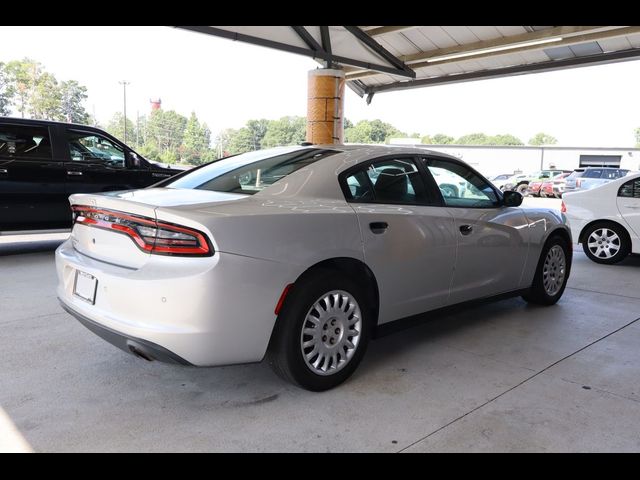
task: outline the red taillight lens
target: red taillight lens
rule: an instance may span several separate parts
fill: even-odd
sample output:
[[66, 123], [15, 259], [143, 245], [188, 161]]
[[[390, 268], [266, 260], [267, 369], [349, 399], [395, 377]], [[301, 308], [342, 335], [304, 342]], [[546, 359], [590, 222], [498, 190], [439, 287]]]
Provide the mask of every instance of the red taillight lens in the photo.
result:
[[564, 201], [562, 201], [561, 206], [561, 213], [566, 213], [567, 211], [566, 205], [565, 205]]
[[576, 187], [580, 187], [582, 182], [580, 179], [577, 179], [575, 183]]
[[186, 227], [157, 221], [151, 218], [128, 214], [122, 212], [78, 205], [72, 207], [74, 218], [74, 223], [79, 223], [87, 226], [109, 230], [128, 235], [140, 249], [146, 252], [155, 254], [189, 256], [213, 256], [213, 249], [204, 234], [196, 230]]

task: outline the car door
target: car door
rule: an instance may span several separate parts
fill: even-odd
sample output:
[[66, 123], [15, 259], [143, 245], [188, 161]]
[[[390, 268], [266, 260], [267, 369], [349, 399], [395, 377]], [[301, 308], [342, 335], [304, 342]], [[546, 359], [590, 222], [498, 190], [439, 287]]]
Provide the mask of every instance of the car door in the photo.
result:
[[445, 210], [438, 206], [438, 198], [429, 197], [415, 158], [407, 156], [385, 157], [353, 168], [340, 175], [346, 197], [357, 214], [362, 235], [365, 261], [377, 279], [380, 302], [379, 323], [384, 323], [447, 305], [455, 258], [456, 244], [453, 217]]
[[620, 213], [638, 238], [640, 235], [640, 178], [635, 178], [622, 184], [618, 191], [617, 198], [617, 206]]
[[129, 152], [127, 148], [104, 135], [92, 131], [73, 128], [67, 128], [66, 133], [66, 145], [68, 149], [68, 156], [65, 163], [67, 179], [67, 193], [85, 193], [121, 190], [144, 187], [152, 183], [150, 170], [131, 164]]
[[52, 137], [50, 128], [47, 124], [0, 123], [0, 231], [33, 230], [70, 227], [71, 215], [65, 191], [65, 177], [63, 164], [52, 145]]
[[[501, 204], [501, 198], [489, 182], [464, 163], [438, 157], [425, 157], [421, 159], [437, 185], [447, 212], [454, 218], [454, 229], [457, 242], [457, 255], [449, 302], [453, 304], [516, 290], [522, 287], [521, 282], [523, 270], [527, 259], [529, 240], [529, 223], [522, 209], [517, 207], [506, 207]], [[465, 188], [459, 189], [457, 194], [451, 194], [450, 184], [463, 184]]]

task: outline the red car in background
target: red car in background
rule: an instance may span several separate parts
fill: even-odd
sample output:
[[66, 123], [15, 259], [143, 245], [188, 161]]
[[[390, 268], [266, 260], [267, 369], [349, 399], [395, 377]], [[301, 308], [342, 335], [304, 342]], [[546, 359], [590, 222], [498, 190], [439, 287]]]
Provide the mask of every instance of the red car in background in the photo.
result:
[[530, 182], [527, 187], [526, 193], [527, 195], [536, 196], [540, 196], [540, 192], [543, 181], [544, 180], [536, 180]]
[[571, 173], [564, 173], [551, 180], [545, 181], [541, 186], [539, 190], [539, 196], [550, 198], [562, 198], [562, 194], [564, 193], [566, 183], [566, 179]]

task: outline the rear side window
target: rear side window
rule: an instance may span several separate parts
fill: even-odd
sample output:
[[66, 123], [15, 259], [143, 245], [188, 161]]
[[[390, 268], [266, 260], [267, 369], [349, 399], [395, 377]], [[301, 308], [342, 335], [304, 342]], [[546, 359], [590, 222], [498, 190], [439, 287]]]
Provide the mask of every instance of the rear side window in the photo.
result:
[[636, 178], [625, 183], [620, 187], [618, 193], [618, 197], [635, 198], [640, 199], [640, 178]]
[[420, 173], [415, 162], [412, 158], [393, 158], [374, 162], [353, 173], [345, 178], [347, 189], [345, 193], [348, 200], [359, 202], [372, 202], [386, 204], [422, 204], [429, 203], [426, 197], [426, 190]]
[[569, 174], [570, 175], [566, 178], [569, 179], [573, 179], [581, 177], [585, 174], [584, 170], [576, 170]]
[[50, 160], [52, 157], [51, 143], [48, 128], [44, 127], [23, 125], [0, 125], [0, 157], [14, 159], [41, 159]]

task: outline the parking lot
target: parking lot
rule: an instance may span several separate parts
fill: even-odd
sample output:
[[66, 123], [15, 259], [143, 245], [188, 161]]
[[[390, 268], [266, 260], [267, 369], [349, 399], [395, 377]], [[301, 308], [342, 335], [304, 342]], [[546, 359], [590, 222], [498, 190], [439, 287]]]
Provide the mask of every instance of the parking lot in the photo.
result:
[[[54, 251], [64, 236], [0, 238], [0, 349], [3, 367], [0, 371], [0, 435], [8, 448], [41, 451], [332, 451], [430, 452], [435, 451], [638, 451], [640, 447], [640, 349], [640, 257], [633, 256], [614, 266], [594, 264], [575, 246], [573, 269], [565, 295], [555, 307], [534, 307], [518, 297], [431, 319], [421, 326], [373, 341], [360, 368], [346, 384], [325, 393], [312, 393], [294, 387], [275, 376], [267, 365], [259, 364], [199, 369], [147, 362], [118, 350], [87, 330], [59, 307], [55, 293]], [[559, 201], [526, 199], [526, 204], [558, 205]]]

